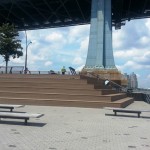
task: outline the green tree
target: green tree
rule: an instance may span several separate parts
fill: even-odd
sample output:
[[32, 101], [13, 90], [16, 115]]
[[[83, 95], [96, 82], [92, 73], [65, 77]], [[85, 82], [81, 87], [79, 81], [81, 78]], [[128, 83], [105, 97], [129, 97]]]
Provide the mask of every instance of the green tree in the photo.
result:
[[2, 24], [0, 27], [0, 56], [1, 54], [3, 58], [6, 63], [6, 74], [7, 72], [8, 62], [10, 59], [10, 57], [13, 57], [13, 59], [18, 58], [23, 55], [22, 49], [23, 49], [21, 45], [21, 40], [17, 39], [17, 38], [19, 35], [18, 31], [14, 28], [14, 26], [7, 23], [8, 24]]

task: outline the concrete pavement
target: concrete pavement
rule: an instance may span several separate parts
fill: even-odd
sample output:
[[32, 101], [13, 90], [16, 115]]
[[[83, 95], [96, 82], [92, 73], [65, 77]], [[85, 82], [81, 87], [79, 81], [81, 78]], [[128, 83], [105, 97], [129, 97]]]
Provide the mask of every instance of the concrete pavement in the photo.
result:
[[[86, 108], [64, 107], [42, 106], [26, 106], [23, 108], [18, 108], [14, 110], [21, 111], [31, 113], [44, 113], [45, 115], [38, 119], [30, 119], [27, 126], [24, 125], [24, 120], [4, 119], [0, 120], [0, 150], [150, 150], [150, 112], [144, 113], [141, 114], [142, 118], [137, 118], [137, 114], [125, 114], [117, 116], [113, 116], [113, 112], [111, 110], [99, 109]], [[143, 102], [135, 102], [126, 108], [142, 109], [150, 110], [150, 105]]]

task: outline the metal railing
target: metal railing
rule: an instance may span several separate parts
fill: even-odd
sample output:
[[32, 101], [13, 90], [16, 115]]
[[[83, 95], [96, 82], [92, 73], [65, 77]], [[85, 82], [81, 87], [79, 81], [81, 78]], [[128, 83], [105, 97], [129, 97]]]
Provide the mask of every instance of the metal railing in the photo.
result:
[[[54, 72], [48, 71], [28, 71], [27, 74], [40, 74], [38, 75], [43, 74], [47, 74], [51, 75], [56, 74], [61, 75], [61, 71], [52, 71]], [[67, 71], [66, 70], [65, 75], [71, 75], [73, 74], [69, 71]], [[81, 72], [76, 72], [76, 75], [79, 75], [80, 73]]]
[[129, 91], [127, 90], [128, 89], [118, 84], [117, 83], [105, 78], [100, 76], [101, 75], [97, 75], [90, 73], [88, 73], [87, 76], [90, 77], [94, 77], [98, 79], [99, 80], [100, 79], [105, 81], [103, 82], [108, 81], [108, 84], [105, 85], [108, 86], [108, 85], [112, 87], [112, 89], [114, 89], [119, 92], [125, 92], [129, 93]]
[[[7, 73], [12, 74], [22, 74], [24, 69], [24, 66], [8, 66], [7, 69]], [[6, 66], [0, 66], [0, 74], [5, 74], [6, 72]]]
[[148, 103], [149, 105], [150, 103], [150, 94], [144, 93], [143, 92], [144, 97], [144, 101]]
[[132, 93], [131, 94], [132, 97], [134, 97], [135, 101], [143, 101], [149, 104], [150, 104], [150, 91], [147, 91], [147, 89], [143, 90], [145, 89], [139, 90], [141, 89], [133, 89]]
[[[8, 66], [7, 69], [7, 73], [10, 74], [24, 74], [24, 66]], [[32, 71], [28, 70], [27, 73], [28, 74], [37, 75], [41, 75], [39, 74], [44, 75], [44, 74], [47, 75], [49, 74], [50, 75], [56, 74], [61, 75], [61, 71], [52, 71], [54, 70], [46, 71]], [[6, 67], [4, 66], [0, 66], [0, 74], [5, 74], [6, 72]], [[67, 71], [66, 70], [65, 75], [78, 75], [81, 73], [78, 71], [76, 71], [76, 74], [72, 74], [72, 72], [71, 71]]]

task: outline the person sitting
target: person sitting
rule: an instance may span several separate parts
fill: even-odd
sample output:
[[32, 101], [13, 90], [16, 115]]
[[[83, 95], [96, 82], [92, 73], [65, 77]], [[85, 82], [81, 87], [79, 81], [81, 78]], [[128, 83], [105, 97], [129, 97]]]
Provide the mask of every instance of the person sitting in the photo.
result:
[[61, 68], [62, 75], [65, 75], [66, 70], [64, 65], [62, 69]]
[[105, 85], [108, 86], [109, 84], [109, 80], [107, 78], [105, 81]]
[[49, 74], [57, 74], [52, 70], [51, 71], [50, 69]]

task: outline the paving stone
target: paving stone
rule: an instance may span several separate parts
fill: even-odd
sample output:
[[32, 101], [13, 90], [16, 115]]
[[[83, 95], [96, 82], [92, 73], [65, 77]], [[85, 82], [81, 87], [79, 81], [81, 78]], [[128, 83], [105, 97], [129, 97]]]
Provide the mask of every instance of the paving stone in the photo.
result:
[[[113, 113], [112, 111], [101, 109], [81, 108], [69, 107], [35, 106], [26, 106], [23, 108], [19, 108], [19, 111], [22, 111], [30, 113], [41, 113], [46, 114], [39, 119], [30, 119], [28, 125], [26, 126], [20, 123], [20, 119], [15, 121], [10, 119], [5, 119], [5, 122], [0, 123], [0, 150], [142, 150], [150, 150], [150, 143], [149, 145], [150, 137], [150, 113], [141, 113], [143, 118], [139, 118], [111, 116], [105, 116], [105, 113]], [[150, 109], [150, 105], [143, 102], [136, 102], [131, 105], [127, 108], [142, 109]]]

